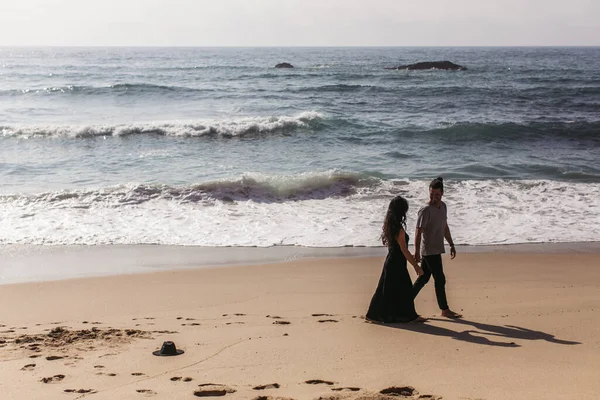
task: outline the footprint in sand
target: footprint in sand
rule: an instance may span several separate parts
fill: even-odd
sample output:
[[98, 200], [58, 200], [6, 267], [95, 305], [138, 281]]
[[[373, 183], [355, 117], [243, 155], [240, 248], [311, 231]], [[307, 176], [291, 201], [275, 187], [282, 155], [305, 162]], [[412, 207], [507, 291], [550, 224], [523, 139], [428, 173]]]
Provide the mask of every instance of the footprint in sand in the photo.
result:
[[115, 373], [109, 373], [99, 372], [95, 374], [98, 375], [104, 375], [112, 377], [117, 376], [117, 374]]
[[91, 393], [95, 393], [97, 392], [93, 389], [64, 389], [64, 392], [69, 393], [77, 393], [82, 394]]
[[144, 373], [136, 372], [130, 374], [133, 376], [140, 376], [145, 375]]
[[289, 325], [290, 323], [289, 321], [277, 320], [278, 321], [274, 321], [273, 324], [280, 325]]
[[304, 382], [307, 384], [311, 384], [313, 385], [318, 384], [333, 385], [334, 383], [334, 382], [322, 380], [320, 379], [316, 379], [312, 380], [308, 380]]
[[282, 319], [282, 317], [273, 315], [266, 315], [266, 318], [278, 319]]
[[[275, 397], [262, 395], [252, 399], [253, 400], [295, 400], [290, 398], [284, 397]], [[324, 400], [326, 399], [320, 397], [319, 400], [323, 399]]]
[[24, 366], [20, 369], [23, 370], [33, 370], [36, 366], [36, 364], [28, 364]]
[[325, 319], [321, 320], [318, 320], [319, 323], [336, 323], [339, 321], [332, 319]]
[[362, 390], [358, 387], [340, 387], [338, 388], [334, 388], [330, 389], [333, 391], [344, 392], [354, 392]]
[[253, 386], [253, 390], [259, 390], [272, 389], [276, 389], [280, 388], [280, 385], [277, 383], [273, 383], [271, 384], [261, 385], [254, 387]]
[[189, 377], [184, 377], [184, 378], [179, 376], [175, 376], [170, 378], [171, 381], [178, 381], [189, 382], [193, 380], [193, 378]]
[[46, 383], [57, 382], [63, 380], [65, 377], [66, 376], [62, 374], [58, 374], [51, 377], [46, 377], [41, 379], [40, 382]]
[[105, 366], [101, 365], [94, 365], [94, 368], [105, 368]]
[[200, 384], [198, 389], [193, 392], [194, 396], [199, 397], [219, 397], [236, 392], [236, 390], [227, 386], [221, 384], [207, 383], [205, 384]]
[[323, 316], [329, 317], [333, 316], [332, 314], [322, 313], [313, 313], [315, 314], [311, 314], [311, 316], [316, 317], [325, 317]]
[[149, 389], [137, 389], [136, 392], [142, 394], [146, 396], [153, 396], [157, 394], [158, 393], [154, 391]]
[[48, 356], [47, 355], [46, 360], [51, 361], [62, 359], [65, 357], [63, 356]]
[[227, 322], [226, 325], [239, 324], [246, 324], [243, 322]]
[[380, 393], [386, 395], [399, 396], [410, 397], [419, 395], [419, 393], [414, 387], [408, 386], [396, 387], [394, 386], [381, 390]]

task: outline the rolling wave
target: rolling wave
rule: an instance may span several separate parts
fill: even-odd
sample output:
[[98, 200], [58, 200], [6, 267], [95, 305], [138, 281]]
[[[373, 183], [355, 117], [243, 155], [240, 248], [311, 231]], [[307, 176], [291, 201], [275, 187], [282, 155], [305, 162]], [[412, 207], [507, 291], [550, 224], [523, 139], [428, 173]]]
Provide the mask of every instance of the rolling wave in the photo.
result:
[[105, 86], [73, 85], [52, 86], [50, 87], [1, 90], [0, 96], [21, 96], [44, 95], [115, 95], [115, 96], [177, 93], [211, 92], [215, 89], [204, 89], [180, 86], [162, 85], [147, 83], [121, 83]]
[[179, 123], [133, 124], [109, 125], [56, 125], [34, 126], [0, 126], [0, 135], [7, 137], [13, 137], [28, 138], [32, 137], [65, 138], [90, 138], [106, 136], [156, 135], [186, 137], [212, 137], [216, 136], [229, 138], [238, 137], [246, 137], [290, 134], [299, 131], [308, 131], [317, 129], [322, 125], [324, 118], [322, 114], [314, 111], [309, 111], [293, 116], [281, 116], [253, 117], [225, 120]]
[[249, 201], [260, 203], [272, 203], [305, 200], [319, 200], [352, 196], [382, 183], [379, 179], [351, 172], [332, 170], [325, 172], [314, 172], [295, 175], [267, 175], [255, 173], [246, 173], [237, 178], [212, 181], [187, 186], [174, 186], [159, 184], [122, 185], [96, 189], [66, 190], [30, 195], [0, 195], [0, 203], [16, 203], [22, 206], [37, 204], [45, 204], [49, 207], [88, 208], [97, 205], [113, 207], [142, 204], [154, 200], [164, 200], [182, 203], [211, 203], [218, 200], [225, 203]]
[[[156, 244], [218, 246], [268, 246], [280, 244], [324, 247], [356, 245], [377, 246], [385, 211], [391, 198], [399, 194], [407, 198], [410, 205], [407, 226], [414, 226], [417, 210], [426, 203], [428, 180], [408, 180], [386, 181], [345, 172], [331, 171], [318, 173], [283, 176], [245, 175], [237, 178], [184, 186], [154, 185], [124, 185], [94, 189], [45, 193], [34, 195], [0, 195], [0, 244], [135, 244], [139, 243]], [[600, 234], [600, 205], [597, 194], [600, 184], [572, 183], [543, 180], [447, 180], [445, 200], [448, 205], [455, 243], [469, 245], [550, 242], [571, 242], [596, 241]]]
[[[152, 135], [178, 137], [217, 137], [230, 138], [253, 137], [266, 137], [274, 135], [290, 135], [303, 132], [312, 132], [327, 129], [335, 131], [338, 138], [342, 140], [351, 140], [362, 143], [389, 143], [390, 136], [401, 138], [437, 138], [452, 139], [454, 144], [465, 144], [479, 141], [492, 142], [543, 140], [583, 140], [587, 142], [600, 144], [600, 120], [596, 121], [577, 120], [571, 121], [532, 121], [514, 122], [490, 121], [482, 122], [476, 121], [438, 122], [416, 125], [401, 121], [396, 124], [380, 123], [352, 118], [327, 116], [317, 111], [307, 111], [296, 115], [284, 116], [251, 117], [206, 121], [102, 125], [14, 125], [0, 126], [0, 136], [19, 138], [73, 138], [118, 137], [140, 135]], [[361, 132], [379, 132], [366, 138]]]
[[[349, 92], [367, 90], [374, 88], [372, 85], [350, 84], [332, 84], [330, 85], [325, 85], [314, 87], [301, 87], [293, 91], [295, 92]], [[375, 89], [384, 90], [387, 88], [379, 87]]]

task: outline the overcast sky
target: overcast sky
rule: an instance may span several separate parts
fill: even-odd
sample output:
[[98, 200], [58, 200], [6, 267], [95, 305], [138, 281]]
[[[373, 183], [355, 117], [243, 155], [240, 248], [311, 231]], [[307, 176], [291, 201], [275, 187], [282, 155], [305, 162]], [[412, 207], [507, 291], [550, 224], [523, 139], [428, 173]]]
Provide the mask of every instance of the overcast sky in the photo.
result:
[[600, 0], [113, 0], [0, 0], [0, 45], [159, 46], [459, 46], [600, 45]]

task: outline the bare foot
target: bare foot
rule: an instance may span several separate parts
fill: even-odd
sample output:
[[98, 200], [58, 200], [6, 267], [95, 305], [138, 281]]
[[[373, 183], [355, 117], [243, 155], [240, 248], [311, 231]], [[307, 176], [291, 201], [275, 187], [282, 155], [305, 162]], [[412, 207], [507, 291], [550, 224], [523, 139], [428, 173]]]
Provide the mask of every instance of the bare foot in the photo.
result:
[[428, 319], [421, 316], [418, 316], [418, 317], [410, 321], [412, 323], [422, 323], [427, 321]]
[[462, 317], [462, 315], [454, 312], [449, 309], [442, 311], [442, 316], [448, 318], [453, 319], [457, 319]]

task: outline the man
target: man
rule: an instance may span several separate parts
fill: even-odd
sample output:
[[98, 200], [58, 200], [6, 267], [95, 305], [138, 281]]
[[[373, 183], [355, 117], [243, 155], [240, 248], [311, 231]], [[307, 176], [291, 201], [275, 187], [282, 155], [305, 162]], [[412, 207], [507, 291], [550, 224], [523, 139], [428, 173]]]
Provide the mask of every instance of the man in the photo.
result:
[[441, 200], [444, 192], [443, 187], [443, 177], [438, 177], [431, 182], [429, 187], [430, 199], [429, 204], [419, 210], [415, 238], [415, 260], [420, 261], [424, 274], [418, 277], [413, 286], [415, 298], [433, 274], [435, 285], [435, 290], [438, 304], [442, 312], [442, 316], [449, 318], [459, 318], [463, 315], [450, 311], [447, 301], [445, 287], [446, 280], [444, 275], [441, 254], [445, 253], [444, 240], [445, 238], [450, 246], [451, 259], [455, 258], [456, 252], [450, 231], [447, 222], [447, 208], [445, 203]]

